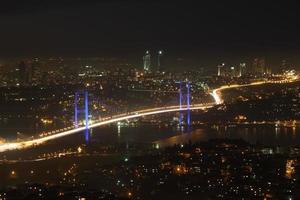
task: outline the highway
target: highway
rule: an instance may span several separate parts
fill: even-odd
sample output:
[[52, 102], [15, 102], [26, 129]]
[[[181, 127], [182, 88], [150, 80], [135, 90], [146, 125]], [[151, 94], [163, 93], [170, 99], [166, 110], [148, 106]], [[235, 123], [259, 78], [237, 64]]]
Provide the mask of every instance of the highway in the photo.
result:
[[[105, 118], [100, 121], [96, 121], [90, 124], [89, 123], [89, 128], [93, 128], [125, 120], [152, 115], [162, 114], [163, 113], [175, 112], [187, 110], [187, 109], [184, 105], [180, 110], [179, 106], [171, 106], [167, 107], [164, 107], [156, 108], [141, 110], [129, 113], [114, 116], [109, 118]], [[85, 130], [85, 129], [84, 125], [83, 127], [75, 128], [69, 129], [71, 130], [65, 130], [70, 128], [61, 129], [57, 131], [52, 131], [53, 134], [40, 137], [41, 138], [31, 139], [26, 141], [5, 143], [0, 145], [0, 152], [4, 152], [6, 151], [26, 148], [38, 145], [46, 142], [52, 140], [56, 139], [77, 133]], [[201, 110], [206, 109], [211, 107], [215, 104], [213, 103], [209, 104], [199, 104], [191, 105], [190, 110]]]
[[246, 84], [241, 84], [225, 85], [215, 89], [210, 93], [214, 99], [215, 103], [217, 104], [221, 104], [225, 101], [222, 99], [221, 92], [222, 91], [228, 89], [239, 88], [251, 86], [267, 84], [282, 84], [289, 83], [297, 81], [299, 81], [298, 77], [297, 77], [290, 79], [286, 79], [278, 81], [259, 81]]
[[239, 84], [229, 85], [222, 86], [213, 90], [212, 93], [210, 93], [213, 97], [215, 101], [216, 104], [222, 104], [223, 102], [223, 100], [221, 96], [221, 91], [228, 89], [238, 88], [252, 86], [256, 85], [260, 85], [268, 83], [276, 83], [273, 81], [258, 81], [260, 82], [255, 82], [247, 84], [237, 85]]
[[[22, 149], [38, 145], [46, 142], [52, 140], [56, 139], [84, 131], [85, 127], [83, 126], [78, 128], [72, 127], [57, 130], [49, 133], [45, 133], [41, 134], [39, 138], [35, 138], [31, 137], [31, 138], [25, 141], [9, 142], [0, 144], [0, 152], [3, 152], [7, 151], [12, 150]], [[137, 111], [129, 113], [126, 113], [107, 118], [102, 119], [99, 121], [95, 121], [89, 124], [89, 128], [93, 128], [113, 123], [120, 121], [152, 115], [155, 115], [165, 113], [183, 111], [187, 110], [186, 105], [179, 109], [179, 106], [169, 106], [167, 107], [163, 107], [147, 109]], [[256, 85], [260, 85], [268, 83], [283, 83], [292, 82], [296, 80], [285, 80], [283, 81], [263, 81], [255, 82], [247, 84], [239, 85], [230, 85], [222, 86], [213, 90], [211, 94], [213, 97], [215, 102], [206, 104], [197, 104], [191, 105], [190, 110], [203, 110], [214, 106], [215, 105], [224, 103], [221, 95], [221, 91], [228, 89], [235, 88], [251, 86]]]

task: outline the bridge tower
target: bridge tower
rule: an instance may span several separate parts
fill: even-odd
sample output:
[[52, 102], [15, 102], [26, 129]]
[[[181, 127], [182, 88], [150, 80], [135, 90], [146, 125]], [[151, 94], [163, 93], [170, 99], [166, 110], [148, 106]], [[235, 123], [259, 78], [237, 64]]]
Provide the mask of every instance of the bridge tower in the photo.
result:
[[[75, 128], [78, 128], [78, 116], [80, 113], [84, 113], [85, 119], [85, 139], [87, 143], [89, 140], [89, 117], [88, 100], [88, 91], [86, 90], [82, 92], [75, 92], [75, 100], [74, 104], [75, 104], [74, 116], [74, 120]], [[79, 104], [78, 106], [80, 95], [84, 98], [84, 107], [81, 109], [79, 109]]]
[[179, 111], [180, 109], [179, 114], [179, 126], [182, 126], [182, 96], [183, 98], [182, 91], [182, 83], [180, 80], [180, 84], [179, 82], [180, 86], [179, 93]]
[[190, 126], [190, 81], [188, 81], [186, 85], [187, 89], [187, 93], [186, 97], [187, 99], [186, 98], [187, 103], [186, 101], [187, 107], [187, 125]]
[[180, 112], [179, 117], [179, 125], [182, 126], [182, 109], [183, 97], [186, 97], [186, 102], [185, 100], [187, 111], [187, 121], [186, 123], [189, 127], [190, 125], [190, 106], [191, 102], [190, 97], [190, 83], [188, 80], [186, 83], [186, 95], [183, 95], [183, 91], [182, 82], [181, 80], [179, 83], [180, 84], [179, 95], [179, 108]]

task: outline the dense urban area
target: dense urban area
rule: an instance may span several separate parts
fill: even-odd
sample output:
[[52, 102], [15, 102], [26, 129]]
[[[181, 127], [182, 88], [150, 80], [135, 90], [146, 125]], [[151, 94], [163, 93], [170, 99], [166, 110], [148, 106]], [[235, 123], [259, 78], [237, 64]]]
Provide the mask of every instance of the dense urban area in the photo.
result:
[[299, 4], [289, 1], [135, 1], [110, 0], [106, 1], [85, 0], [17, 1], [1, 1], [0, 13], [0, 200], [200, 200], [212, 200], [216, 199], [233, 200], [300, 200], [300, 39]]
[[[94, 58], [84, 59], [80, 58], [74, 59], [53, 58], [45, 59], [24, 59], [18, 62], [6, 61], [1, 64], [1, 129], [8, 133], [2, 136], [2, 144], [15, 141], [23, 142], [31, 138], [43, 137], [49, 132], [54, 135], [66, 127], [74, 127], [74, 99], [77, 91], [88, 91], [89, 123], [146, 108], [178, 105], [180, 101], [184, 107], [187, 103], [187, 79], [190, 86], [190, 104], [207, 104], [217, 102], [213, 94], [214, 89], [227, 86], [222, 93], [216, 93], [224, 102], [204, 110], [161, 114], [160, 116], [149, 116], [117, 123], [118, 138], [122, 137], [122, 129], [127, 127], [129, 131], [135, 127], [158, 126], [160, 132], [172, 130], [172, 134], [144, 141], [119, 140], [107, 143], [103, 142], [96, 135], [106, 131], [116, 134], [115, 125], [110, 125], [106, 128], [91, 129], [89, 133], [91, 140], [84, 143], [84, 136], [68, 136], [60, 141], [50, 141], [45, 145], [39, 145], [20, 151], [16, 150], [0, 153], [0, 165], [1, 187], [0, 199], [196, 199], [200, 197], [204, 199], [237, 199], [247, 197], [257, 199], [299, 199], [299, 146], [269, 145], [258, 140], [254, 142], [241, 137], [230, 138], [220, 136], [230, 129], [251, 130], [258, 127], [275, 128], [276, 133], [289, 128], [298, 139], [300, 86], [296, 72], [282, 60], [282, 68], [271, 74], [271, 68], [267, 67], [263, 58], [254, 59], [252, 64], [241, 63], [236, 66], [228, 66], [224, 63], [217, 66], [214, 71], [188, 71], [181, 73], [174, 71], [163, 70], [163, 58], [162, 51], [158, 52], [159, 65], [153, 69], [148, 50], [142, 60], [144, 69], [138, 69], [122, 60]], [[175, 138], [178, 136], [193, 135], [202, 130], [218, 132], [218, 138], [204, 140], [187, 136], [189, 138]], [[256, 86], [236, 87], [230, 88], [231, 85], [247, 85], [257, 81], [264, 82]], [[78, 96], [78, 107], [84, 107], [85, 98]], [[84, 125], [84, 116], [78, 115]], [[186, 121], [190, 114], [191, 122]]]

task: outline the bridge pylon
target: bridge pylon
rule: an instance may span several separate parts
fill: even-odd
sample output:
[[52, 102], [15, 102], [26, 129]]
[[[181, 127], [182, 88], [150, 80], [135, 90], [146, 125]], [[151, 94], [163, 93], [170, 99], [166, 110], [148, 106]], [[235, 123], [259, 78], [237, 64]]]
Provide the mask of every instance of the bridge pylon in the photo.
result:
[[182, 90], [182, 83], [180, 80], [179, 98], [179, 111], [180, 109], [179, 114], [179, 126], [182, 126], [182, 99], [183, 101], [182, 97], [183, 99]]
[[[74, 111], [74, 122], [75, 128], [79, 128], [78, 119], [79, 114], [84, 113], [85, 129], [85, 139], [87, 143], [89, 140], [89, 117], [88, 100], [88, 91], [86, 90], [82, 91], [79, 91], [75, 92]], [[83, 108], [79, 108], [79, 102], [80, 96], [82, 96], [84, 100], [84, 104]]]
[[186, 98], [185, 102], [186, 104], [186, 121], [187, 119], [186, 123], [189, 127], [190, 125], [191, 120], [190, 115], [190, 107], [191, 103], [190, 92], [190, 81], [187, 81], [185, 85], [186, 87], [186, 94], [183, 94], [182, 80], [178, 83], [180, 84], [179, 93], [179, 111], [180, 109], [179, 118], [179, 125], [182, 126], [182, 117], [183, 119], [182, 110], [182, 106], [184, 99], [185, 96]]
[[190, 81], [187, 81], [186, 88], [187, 86], [187, 92], [186, 99], [187, 103], [186, 101], [187, 107], [187, 125], [190, 126], [191, 119], [190, 118], [190, 102], [191, 104], [190, 99]]

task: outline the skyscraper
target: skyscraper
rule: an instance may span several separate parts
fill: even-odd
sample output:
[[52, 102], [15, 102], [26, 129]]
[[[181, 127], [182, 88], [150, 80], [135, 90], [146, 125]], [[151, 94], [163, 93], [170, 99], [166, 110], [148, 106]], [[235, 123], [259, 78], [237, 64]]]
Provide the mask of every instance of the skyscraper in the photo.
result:
[[17, 75], [17, 79], [19, 83], [19, 84], [24, 85], [28, 83], [29, 81], [28, 65], [24, 62], [26, 61], [21, 61], [18, 65], [16, 69], [17, 74], [15, 75]]
[[31, 69], [31, 81], [36, 82], [38, 78], [41, 66], [41, 64], [38, 58], [36, 58], [32, 60]]
[[162, 56], [163, 58], [164, 53], [161, 49], [160, 51], [159, 49], [158, 54], [157, 67], [159, 72], [162, 72], [164, 70], [163, 67]]
[[218, 71], [217, 72], [217, 76], [224, 76], [224, 71], [221, 69], [224, 68], [225, 64], [226, 63], [223, 63], [217, 66]]
[[262, 76], [261, 75], [265, 74], [266, 71], [265, 60], [264, 58], [255, 58], [253, 61], [252, 70], [254, 74], [258, 75]]
[[144, 70], [149, 72], [151, 69], [150, 70], [151, 66], [151, 56], [149, 51], [146, 51], [145, 55], [143, 57], [143, 64]]
[[287, 69], [288, 71], [288, 64], [287, 60], [282, 60], [281, 63], [279, 72], [280, 70], [281, 73], [286, 71]]
[[239, 66], [239, 71], [238, 75], [239, 77], [243, 76], [246, 72], [246, 63], [240, 63]]

